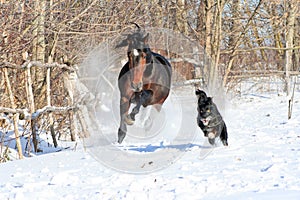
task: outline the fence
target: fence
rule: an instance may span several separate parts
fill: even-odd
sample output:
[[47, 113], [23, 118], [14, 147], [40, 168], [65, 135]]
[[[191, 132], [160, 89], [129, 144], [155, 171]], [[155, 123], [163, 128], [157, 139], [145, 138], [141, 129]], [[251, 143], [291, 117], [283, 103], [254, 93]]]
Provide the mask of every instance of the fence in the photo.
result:
[[[281, 93], [287, 93], [287, 80], [285, 76], [285, 72], [279, 71], [247, 71], [242, 73], [238, 72], [233, 72], [228, 80], [232, 80], [227, 84], [228, 91], [235, 94], [256, 93], [270, 92]], [[289, 80], [290, 84], [290, 90], [300, 91], [300, 72], [296, 71], [291, 71]]]
[[[0, 63], [0, 124], [1, 148], [11, 140], [15, 140], [19, 158], [23, 158], [23, 151], [29, 154], [32, 150], [31, 145], [32, 143], [34, 152], [39, 152], [39, 146], [38, 135], [41, 133], [50, 133], [54, 146], [57, 146], [57, 139], [63, 135], [68, 135], [73, 142], [75, 139], [75, 131], [81, 131], [83, 138], [87, 132], [85, 123], [86, 119], [83, 119], [82, 113], [78, 110], [78, 106], [74, 99], [75, 92], [74, 88], [78, 87], [76, 77], [75, 68], [64, 64], [53, 63], [49, 64], [44, 64], [34, 61], [28, 61], [21, 65], [9, 63]], [[11, 139], [6, 138], [4, 133], [10, 129], [14, 129], [14, 137]], [[26, 149], [22, 144], [19, 138], [27, 136], [27, 140]], [[12, 125], [14, 127], [7, 127]]]

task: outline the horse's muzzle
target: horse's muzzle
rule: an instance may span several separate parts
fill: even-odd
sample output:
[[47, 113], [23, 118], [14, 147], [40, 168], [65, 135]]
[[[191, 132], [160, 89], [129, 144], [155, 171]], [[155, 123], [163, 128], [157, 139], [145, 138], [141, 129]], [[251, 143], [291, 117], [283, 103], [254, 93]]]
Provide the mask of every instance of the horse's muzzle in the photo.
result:
[[142, 91], [143, 82], [142, 84], [142, 82], [136, 83], [131, 82], [131, 86], [132, 88], [135, 92], [139, 92]]

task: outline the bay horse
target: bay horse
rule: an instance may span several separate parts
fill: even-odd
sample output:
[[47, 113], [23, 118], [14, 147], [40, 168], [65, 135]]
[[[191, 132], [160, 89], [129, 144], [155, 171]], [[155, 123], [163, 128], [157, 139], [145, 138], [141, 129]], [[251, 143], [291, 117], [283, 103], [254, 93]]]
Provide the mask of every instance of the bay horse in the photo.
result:
[[[170, 64], [165, 57], [159, 54], [152, 52], [148, 44], [149, 33], [145, 34], [137, 24], [133, 23], [139, 29], [132, 34], [128, 34], [126, 39], [116, 46], [116, 48], [128, 46], [127, 53], [128, 61], [122, 68], [118, 77], [118, 86], [120, 93], [120, 125], [118, 131], [118, 143], [122, 143], [126, 135], [127, 129], [127, 125], [131, 125], [134, 124], [136, 114], [138, 114], [141, 106], [146, 107], [152, 104], [159, 113], [163, 104], [169, 95], [171, 84], [172, 69]], [[132, 103], [136, 105], [132, 110], [130, 114], [128, 114], [130, 107]]]

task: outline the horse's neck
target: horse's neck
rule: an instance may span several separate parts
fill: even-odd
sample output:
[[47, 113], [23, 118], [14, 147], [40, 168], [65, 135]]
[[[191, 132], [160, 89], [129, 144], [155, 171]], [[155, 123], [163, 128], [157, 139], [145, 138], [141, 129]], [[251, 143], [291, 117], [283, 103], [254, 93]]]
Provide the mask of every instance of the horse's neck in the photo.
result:
[[119, 79], [129, 71], [129, 62], [127, 62], [122, 68], [119, 74], [118, 80]]

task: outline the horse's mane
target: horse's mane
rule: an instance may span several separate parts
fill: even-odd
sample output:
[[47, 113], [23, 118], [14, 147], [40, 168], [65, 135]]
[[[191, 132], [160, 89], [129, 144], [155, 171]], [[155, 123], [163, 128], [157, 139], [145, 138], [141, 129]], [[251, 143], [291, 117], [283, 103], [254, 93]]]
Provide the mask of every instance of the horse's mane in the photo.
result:
[[144, 31], [146, 30], [142, 30], [137, 24], [133, 23], [134, 24], [138, 27], [138, 30], [135, 30], [125, 34], [122, 34], [123, 38], [124, 37], [126, 38], [122, 40], [123, 41], [119, 43], [116, 47], [117, 48], [127, 46], [129, 43], [129, 41], [134, 44], [138, 44], [139, 42], [143, 42], [143, 40], [149, 35]]

